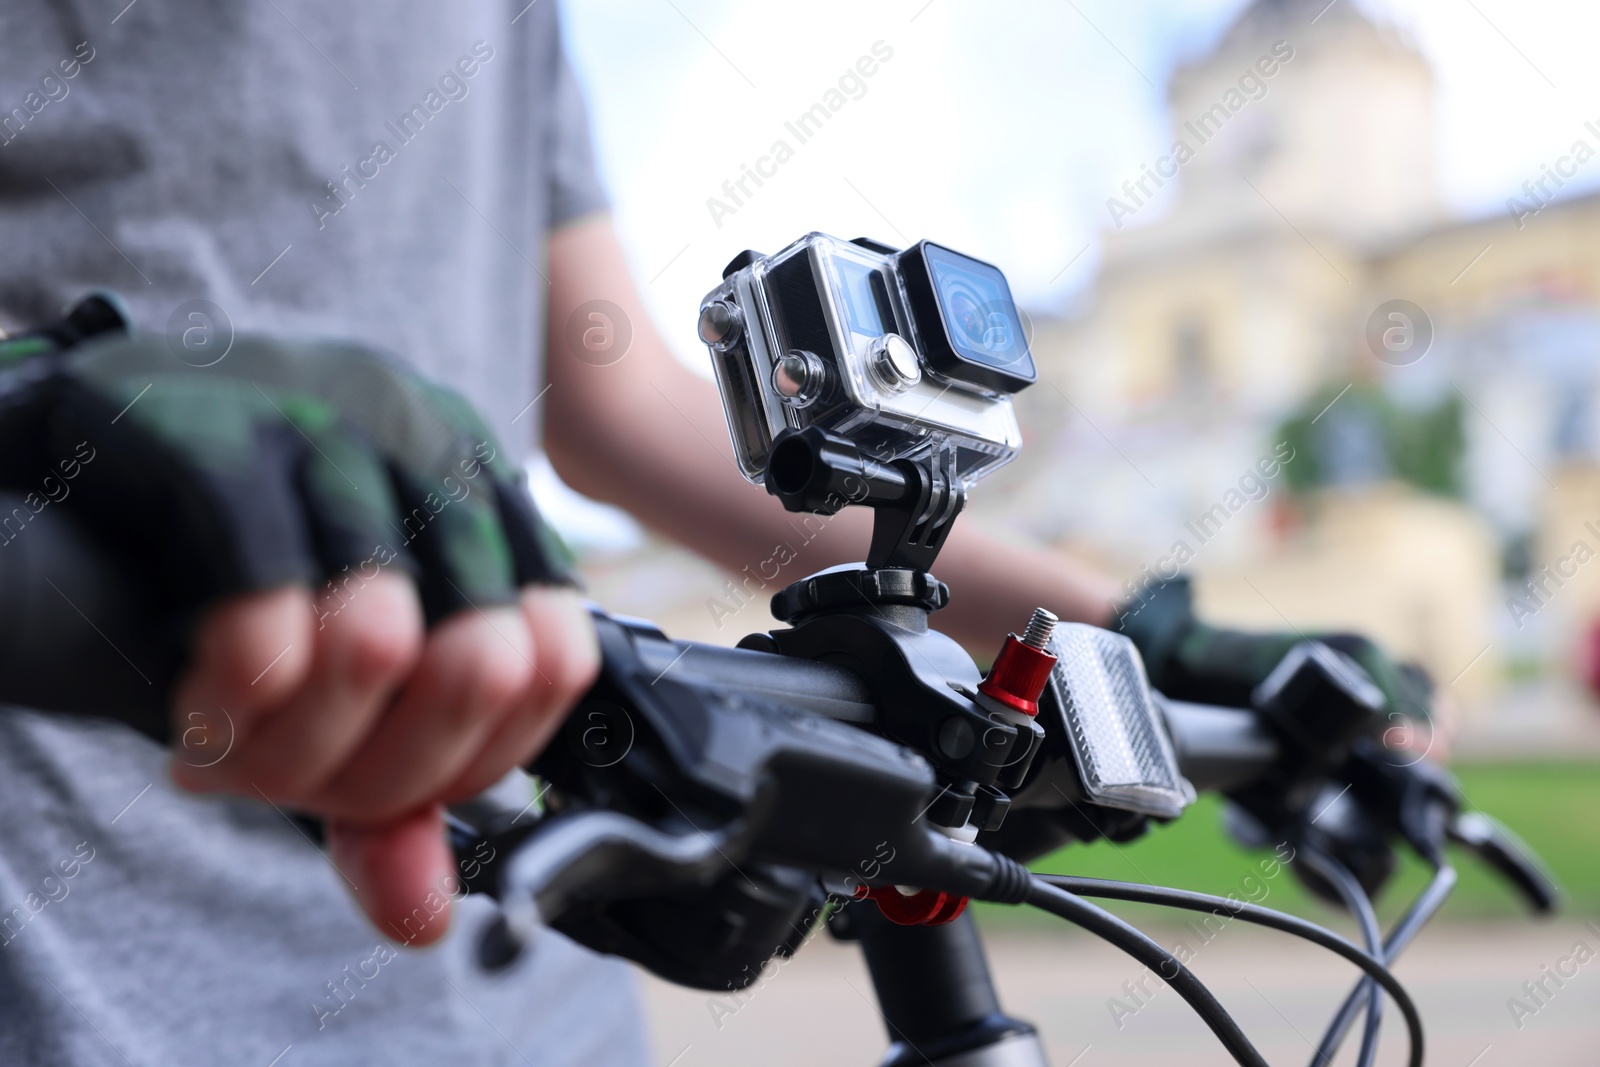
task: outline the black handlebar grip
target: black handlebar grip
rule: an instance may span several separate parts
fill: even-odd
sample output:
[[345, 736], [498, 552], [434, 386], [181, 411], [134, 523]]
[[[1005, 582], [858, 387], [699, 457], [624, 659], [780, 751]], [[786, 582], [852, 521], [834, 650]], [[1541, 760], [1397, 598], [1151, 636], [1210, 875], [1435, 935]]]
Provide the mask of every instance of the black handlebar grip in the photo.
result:
[[0, 492], [0, 695], [0, 701], [52, 712], [111, 718], [125, 723], [164, 743], [170, 735], [168, 703], [174, 683], [186, 656], [185, 628], [169, 613], [152, 607], [159, 602], [128, 562], [119, 560], [61, 505], [48, 503], [36, 513], [16, 492]]

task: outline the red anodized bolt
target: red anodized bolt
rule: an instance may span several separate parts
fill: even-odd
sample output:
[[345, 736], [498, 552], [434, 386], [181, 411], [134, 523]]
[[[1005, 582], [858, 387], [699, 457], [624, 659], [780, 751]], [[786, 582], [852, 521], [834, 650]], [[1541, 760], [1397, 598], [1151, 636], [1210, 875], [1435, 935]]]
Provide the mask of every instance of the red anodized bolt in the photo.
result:
[[1032, 717], [1038, 714], [1038, 700], [1042, 693], [1057, 659], [1046, 648], [1058, 617], [1041, 608], [1036, 609], [1022, 637], [1012, 634], [1008, 635], [988, 674], [979, 685], [979, 692], [1004, 706]]
[[[1004, 707], [1032, 717], [1038, 714], [1037, 702], [1057, 660], [1046, 649], [1058, 617], [1041, 608], [1035, 610], [1022, 637], [1010, 633], [990, 670], [978, 687], [981, 694]], [[963, 914], [968, 902], [967, 897], [929, 889], [904, 890], [893, 885], [872, 887], [858, 886], [854, 894], [857, 899], [871, 899], [889, 921], [900, 925], [944, 925]]]

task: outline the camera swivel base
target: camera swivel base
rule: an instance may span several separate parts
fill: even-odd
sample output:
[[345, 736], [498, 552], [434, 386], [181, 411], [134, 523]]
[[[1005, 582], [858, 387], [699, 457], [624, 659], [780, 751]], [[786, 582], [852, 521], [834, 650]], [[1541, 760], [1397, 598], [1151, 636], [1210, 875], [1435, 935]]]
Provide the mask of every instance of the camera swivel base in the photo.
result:
[[[927, 615], [946, 606], [949, 599], [949, 587], [925, 571], [899, 567], [872, 568], [866, 564], [847, 564], [817, 573], [790, 584], [772, 597], [771, 612], [775, 618], [793, 626], [814, 616], [843, 612], [858, 612], [900, 608], [921, 614], [925, 626]], [[899, 611], [895, 615], [911, 614]]]

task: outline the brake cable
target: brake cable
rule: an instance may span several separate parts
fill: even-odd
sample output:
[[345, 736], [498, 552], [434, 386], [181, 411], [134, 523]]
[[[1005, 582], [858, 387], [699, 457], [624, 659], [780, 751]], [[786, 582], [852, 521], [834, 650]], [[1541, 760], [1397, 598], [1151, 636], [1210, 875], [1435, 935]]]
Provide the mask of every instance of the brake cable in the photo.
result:
[[[1368, 954], [1382, 963], [1387, 963], [1380, 927], [1369, 896], [1349, 868], [1330, 855], [1309, 846], [1302, 845], [1297, 857], [1332, 887], [1358, 924]], [[1382, 1018], [1382, 998], [1376, 984], [1364, 979], [1354, 1003], [1358, 1006], [1365, 1000], [1366, 1018], [1362, 1040], [1355, 1067], [1374, 1067]], [[1324, 1058], [1320, 1049], [1314, 1055], [1311, 1067], [1325, 1067], [1332, 1062], [1332, 1051]], [[1366, 989], [1364, 998], [1359, 995], [1361, 987]]]
[[1233, 917], [1300, 937], [1337, 954], [1359, 967], [1389, 994], [1406, 1021], [1410, 1046], [1408, 1067], [1423, 1067], [1423, 1034], [1420, 1016], [1413, 1000], [1387, 967], [1343, 938], [1316, 924], [1288, 914], [1234, 899], [1172, 888], [1064, 875], [1035, 875], [1036, 880], [1060, 889], [1087, 896], [1174, 907], [1194, 911], [1224, 910]]
[[1033, 876], [1024, 902], [1071, 922], [1111, 943], [1151, 969], [1177, 992], [1201, 1017], [1238, 1063], [1246, 1067], [1269, 1067], [1266, 1061], [1208, 988], [1177, 958], [1144, 933], [1110, 912], [1086, 901], [1044, 877]]
[[[1433, 877], [1392, 929], [1384, 942], [1381, 960], [1385, 965], [1392, 964], [1420, 930], [1434, 917], [1453, 889], [1457, 880], [1457, 872], [1449, 864], [1436, 867]], [[1312, 1061], [1313, 1066], [1330, 1063], [1341, 1045], [1358, 1012], [1363, 993], [1372, 979], [1363, 978], [1350, 992], [1324, 1033]]]

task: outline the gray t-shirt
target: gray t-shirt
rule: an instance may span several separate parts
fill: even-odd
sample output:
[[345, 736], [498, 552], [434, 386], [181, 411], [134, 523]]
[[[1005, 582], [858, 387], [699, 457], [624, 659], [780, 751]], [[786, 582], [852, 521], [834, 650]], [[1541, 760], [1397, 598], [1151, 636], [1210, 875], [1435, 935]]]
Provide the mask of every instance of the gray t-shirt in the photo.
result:
[[[533, 442], [546, 283], [541, 273], [548, 230], [604, 206], [590, 154], [582, 105], [561, 51], [554, 0], [402, 1], [375, 7], [292, 0], [266, 2], [9, 0], [0, 10], [0, 320], [41, 322], [88, 288], [111, 287], [126, 296], [141, 326], [222, 346], [227, 329], [354, 338], [387, 347], [476, 402], [511, 449]], [[181, 796], [167, 784], [164, 751], [115, 725], [60, 720], [0, 709], [0, 1064], [183, 1065], [635, 1064], [648, 1060], [630, 975], [551, 933], [511, 973], [485, 978], [470, 963], [471, 935], [487, 917], [481, 901], [464, 902], [452, 937], [435, 950], [392, 951], [356, 912], [339, 877], [293, 824], [264, 802]]]

